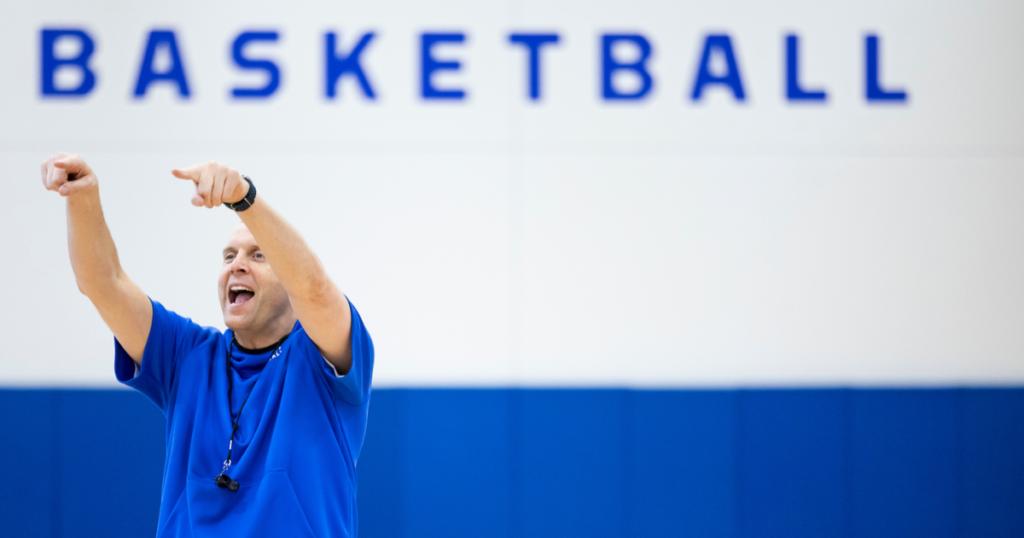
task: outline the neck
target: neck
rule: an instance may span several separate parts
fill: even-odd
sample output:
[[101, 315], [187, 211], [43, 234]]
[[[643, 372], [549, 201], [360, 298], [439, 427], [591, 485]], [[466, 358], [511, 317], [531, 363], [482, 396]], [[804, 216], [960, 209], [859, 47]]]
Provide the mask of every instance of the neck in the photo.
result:
[[239, 346], [250, 349], [258, 349], [270, 346], [282, 339], [290, 333], [297, 319], [292, 315], [288, 316], [282, 316], [273, 320], [269, 323], [258, 328], [249, 328], [234, 330], [234, 337]]

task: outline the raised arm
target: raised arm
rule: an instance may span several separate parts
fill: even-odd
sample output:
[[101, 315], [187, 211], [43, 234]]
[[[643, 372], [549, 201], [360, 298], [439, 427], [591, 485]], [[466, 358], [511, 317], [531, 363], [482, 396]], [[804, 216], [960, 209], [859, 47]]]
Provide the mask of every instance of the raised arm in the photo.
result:
[[140, 365], [152, 322], [152, 304], [142, 291], [122, 270], [116, 249], [103, 215], [98, 189], [98, 178], [85, 161], [76, 155], [61, 153], [43, 162], [41, 169], [43, 184], [48, 190], [55, 191], [67, 199], [68, 246], [72, 266], [79, 290], [90, 299], [107, 325], [132, 359]]
[[[351, 315], [347, 299], [330, 278], [318, 258], [295, 228], [270, 206], [262, 196], [257, 195], [252, 207], [238, 213], [250, 232], [286, 291], [293, 310], [308, 335], [324, 357], [342, 374], [348, 373], [352, 361], [350, 341]], [[224, 202], [234, 203], [243, 199], [250, 188], [236, 170], [215, 162], [210, 162], [171, 172], [177, 177], [193, 181], [196, 189], [192, 201], [194, 206], [217, 207]]]

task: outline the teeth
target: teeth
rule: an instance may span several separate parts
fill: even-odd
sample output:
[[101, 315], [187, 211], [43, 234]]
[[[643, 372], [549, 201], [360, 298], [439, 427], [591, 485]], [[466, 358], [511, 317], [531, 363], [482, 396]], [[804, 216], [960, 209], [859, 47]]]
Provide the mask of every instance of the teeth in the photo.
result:
[[232, 291], [247, 291], [251, 293], [255, 293], [252, 290], [243, 286], [234, 286], [229, 289]]

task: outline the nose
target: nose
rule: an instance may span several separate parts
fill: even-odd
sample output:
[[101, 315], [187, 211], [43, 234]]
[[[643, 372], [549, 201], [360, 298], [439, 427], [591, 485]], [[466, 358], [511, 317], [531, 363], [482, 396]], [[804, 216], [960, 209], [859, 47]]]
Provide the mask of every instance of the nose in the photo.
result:
[[239, 272], [242, 273], [248, 273], [248, 261], [246, 257], [240, 255], [236, 255], [229, 266], [230, 272], [233, 273]]

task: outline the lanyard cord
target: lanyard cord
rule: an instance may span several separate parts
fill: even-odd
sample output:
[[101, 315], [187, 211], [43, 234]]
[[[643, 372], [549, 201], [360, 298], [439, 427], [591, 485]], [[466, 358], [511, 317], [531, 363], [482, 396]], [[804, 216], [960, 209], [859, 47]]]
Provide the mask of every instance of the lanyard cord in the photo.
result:
[[233, 352], [235, 345], [234, 335], [232, 335], [232, 340], [226, 362], [226, 370], [228, 381], [228, 399], [229, 421], [232, 421], [232, 425], [231, 434], [229, 438], [229, 447], [222, 474], [223, 474], [231, 464], [231, 456], [233, 445], [233, 437], [237, 431], [240, 418], [245, 405], [255, 388], [255, 383], [242, 403], [236, 416], [231, 411], [233, 384], [231, 364]]
[[[240, 407], [236, 416], [231, 411], [232, 394], [233, 390], [232, 363], [233, 350], [237, 345], [233, 334], [226, 360], [226, 372], [228, 380], [228, 400], [229, 420], [232, 424], [231, 434], [229, 438], [229, 446], [226, 459], [223, 464], [221, 475], [225, 475], [232, 462], [231, 457], [233, 445], [233, 438], [236, 433], [239, 426], [239, 421], [244, 407], [255, 388], [255, 382]], [[290, 334], [290, 333], [276, 343], [275, 350], [275, 354]]]

